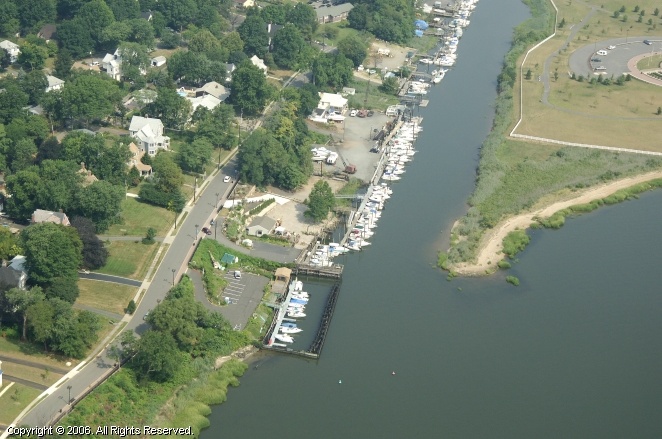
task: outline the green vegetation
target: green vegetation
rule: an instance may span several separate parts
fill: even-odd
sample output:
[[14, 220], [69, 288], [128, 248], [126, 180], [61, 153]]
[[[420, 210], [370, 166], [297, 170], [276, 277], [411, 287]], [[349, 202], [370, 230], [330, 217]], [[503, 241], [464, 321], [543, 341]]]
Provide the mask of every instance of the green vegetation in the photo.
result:
[[449, 270], [449, 267], [448, 254], [444, 252], [439, 252], [438, 254], [437, 267], [447, 271]]
[[326, 180], [320, 180], [315, 183], [309, 195], [307, 202], [308, 209], [303, 214], [317, 223], [327, 218], [328, 214], [335, 208], [335, 197], [330, 186]]
[[141, 280], [145, 277], [146, 273], [158, 250], [159, 246], [153, 246], [147, 247], [138, 241], [112, 241], [106, 245], [109, 252], [108, 260], [105, 266], [97, 271], [101, 273]]
[[517, 230], [509, 233], [503, 240], [503, 253], [507, 255], [512, 258], [519, 252], [523, 250], [530, 241], [529, 237], [524, 230]]
[[156, 229], [156, 236], [164, 236], [169, 229], [174, 223], [175, 213], [166, 209], [141, 202], [134, 198], [128, 197], [122, 201], [121, 223], [110, 227], [107, 234], [111, 236], [144, 236], [150, 227]]
[[519, 286], [520, 282], [518, 278], [515, 276], [507, 276], [506, 279], [507, 282], [510, 283], [515, 286]]
[[382, 92], [379, 88], [379, 84], [373, 81], [367, 81], [355, 78], [350, 83], [350, 87], [355, 88], [356, 92], [355, 95], [349, 97], [348, 106], [354, 108], [362, 108], [378, 110], [385, 110], [388, 106], [397, 104], [399, 102], [398, 98], [391, 94]]
[[[51, 372], [47, 366], [41, 367], [33, 367], [6, 361], [3, 361], [2, 369], [4, 374], [36, 383], [49, 386], [58, 381], [63, 376], [60, 374]], [[3, 383], [3, 390], [6, 384]]]
[[505, 260], [500, 260], [497, 265], [501, 269], [507, 269], [511, 268], [511, 264], [509, 261]]
[[[42, 392], [41, 390], [32, 388], [21, 384], [14, 383], [12, 387], [0, 399], [0, 423], [7, 425], [11, 424], [24, 408]], [[3, 388], [7, 386], [7, 381], [3, 387]]]
[[249, 211], [248, 215], [250, 216], [255, 215], [259, 213], [267, 207], [275, 202], [275, 198], [271, 198], [262, 202], [255, 207]]
[[78, 304], [123, 315], [127, 303], [133, 298], [138, 288], [125, 285], [115, 284], [85, 279], [79, 279], [78, 283], [80, 294], [75, 304]]
[[[259, 339], [264, 336], [270, 322], [273, 317], [274, 312], [273, 308], [267, 307], [265, 304], [261, 303], [256, 309], [246, 326], [244, 330], [252, 335], [255, 339]], [[266, 285], [265, 290], [269, 289], [269, 284]]]

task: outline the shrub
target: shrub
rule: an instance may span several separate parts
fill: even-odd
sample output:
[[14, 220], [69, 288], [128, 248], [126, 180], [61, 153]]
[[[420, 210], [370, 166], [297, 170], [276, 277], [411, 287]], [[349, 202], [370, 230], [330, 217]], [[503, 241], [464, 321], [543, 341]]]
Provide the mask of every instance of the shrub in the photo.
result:
[[127, 306], [125, 310], [125, 312], [131, 315], [134, 313], [137, 307], [135, 302], [132, 298]]
[[530, 241], [530, 239], [526, 232], [522, 230], [517, 230], [512, 232], [511, 232], [504, 238], [503, 243], [503, 252], [511, 258], [515, 256], [519, 252], [523, 250]]
[[511, 268], [511, 263], [506, 260], [501, 260], [497, 264], [500, 269], [507, 269]]
[[519, 286], [520, 282], [518, 278], [515, 276], [507, 276], [506, 279], [507, 282], [515, 286]]
[[449, 265], [448, 254], [444, 252], [439, 252], [438, 257], [437, 266], [442, 269], [448, 271], [449, 269]]

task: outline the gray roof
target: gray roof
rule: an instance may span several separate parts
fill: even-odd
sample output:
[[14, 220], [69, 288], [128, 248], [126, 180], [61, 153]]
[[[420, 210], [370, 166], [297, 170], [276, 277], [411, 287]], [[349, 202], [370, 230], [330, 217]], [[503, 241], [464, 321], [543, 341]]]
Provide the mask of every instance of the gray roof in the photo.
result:
[[214, 81], [205, 84], [201, 87], [196, 90], [196, 92], [203, 92], [207, 94], [211, 95], [218, 99], [223, 100], [228, 97], [230, 93], [226, 89], [224, 86]]
[[353, 5], [350, 3], [342, 3], [344, 4], [329, 6], [322, 6], [316, 9], [317, 19], [329, 16], [337, 16], [350, 11], [353, 9]]
[[130, 124], [129, 131], [135, 132], [139, 131], [146, 126], [150, 126], [153, 132], [157, 133], [163, 129], [163, 126], [161, 120], [156, 118], [147, 118], [139, 116], [133, 116]]
[[55, 87], [55, 86], [64, 84], [64, 81], [56, 77], [51, 75], [47, 75], [46, 77], [48, 82], [48, 87]]
[[21, 272], [15, 270], [9, 267], [0, 267], [0, 285], [5, 286], [12, 288], [19, 287], [21, 284], [20, 279], [21, 281]]
[[67, 215], [62, 212], [55, 212], [38, 209], [33, 212], [32, 218], [32, 222], [37, 223], [50, 222], [58, 224], [69, 225], [70, 223]]
[[248, 227], [249, 228], [257, 226], [260, 226], [266, 229], [271, 230], [276, 226], [276, 220], [273, 219], [265, 216], [256, 216], [251, 222]]

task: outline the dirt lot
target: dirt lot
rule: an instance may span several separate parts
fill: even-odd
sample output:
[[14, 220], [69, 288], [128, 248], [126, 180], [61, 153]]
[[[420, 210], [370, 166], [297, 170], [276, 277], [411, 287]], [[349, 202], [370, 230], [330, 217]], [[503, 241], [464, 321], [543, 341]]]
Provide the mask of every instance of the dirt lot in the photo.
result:
[[[377, 40], [371, 44], [370, 53], [365, 65], [367, 67], [371, 67], [375, 65], [381, 69], [388, 68], [390, 71], [399, 69], [402, 66], [406, 64], [406, 54], [410, 49], [404, 48], [381, 40]], [[378, 49], [390, 49], [390, 56], [378, 55]]]

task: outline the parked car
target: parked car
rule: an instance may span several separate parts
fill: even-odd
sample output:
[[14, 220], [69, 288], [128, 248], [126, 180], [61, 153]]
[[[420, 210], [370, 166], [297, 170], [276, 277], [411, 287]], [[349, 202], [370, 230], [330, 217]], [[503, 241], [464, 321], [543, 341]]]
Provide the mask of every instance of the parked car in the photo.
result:
[[594, 69], [594, 70], [598, 71], [602, 71], [606, 70], [606, 67], [604, 66], [599, 66]]
[[647, 45], [651, 45], [653, 43], [650, 40], [646, 39], [642, 41], [644, 42], [643, 43]]
[[356, 109], [352, 109], [349, 114], [351, 117], [355, 117], [357, 115], [357, 111]]
[[607, 49], [612, 50], [616, 48], [616, 47], [615, 45], [611, 45], [607, 47], [609, 48]]
[[201, 231], [207, 235], [211, 235], [212, 233], [210, 229], [206, 227], [203, 227]]
[[223, 180], [224, 183], [226, 183], [230, 182], [231, 178], [230, 176], [225, 176]]
[[239, 270], [235, 270], [237, 271], [234, 271], [234, 278], [237, 279], [241, 279], [241, 272]]
[[606, 56], [608, 54], [607, 50], [599, 50], [595, 53], [598, 55], [602, 56]]
[[602, 62], [602, 59], [600, 58], [593, 58], [592, 57], [591, 62]]
[[143, 320], [146, 320], [150, 313], [150, 311], [147, 311], [143, 317]]
[[367, 117], [367, 110], [363, 110], [365, 109], [358, 111], [358, 112], [357, 116], [363, 118]]
[[372, 117], [374, 115], [374, 111], [372, 110], [368, 110], [367, 115], [367, 117]]

